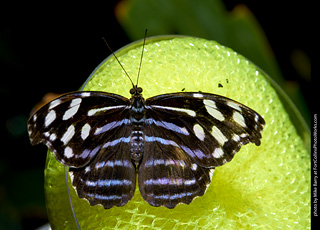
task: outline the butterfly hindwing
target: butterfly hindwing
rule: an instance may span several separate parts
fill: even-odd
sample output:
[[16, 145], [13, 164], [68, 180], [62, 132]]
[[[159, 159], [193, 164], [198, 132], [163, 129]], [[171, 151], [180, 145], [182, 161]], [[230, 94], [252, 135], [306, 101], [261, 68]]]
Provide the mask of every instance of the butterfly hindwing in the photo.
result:
[[44, 106], [31, 117], [28, 122], [28, 128], [30, 139], [32, 144], [45, 143], [55, 155], [58, 161], [67, 166], [74, 167], [82, 167], [89, 163], [100, 149], [103, 144], [111, 138], [110, 134], [121, 127], [126, 127], [127, 119], [119, 119], [126, 117], [128, 112], [127, 106], [130, 104], [130, 100], [118, 95], [100, 92], [72, 92], [64, 95], [52, 101]]
[[130, 146], [128, 142], [131, 131], [130, 127], [118, 130], [112, 137], [115, 141], [110, 141], [105, 143], [92, 162], [83, 168], [71, 169], [69, 172], [71, 176], [72, 183], [79, 197], [87, 199], [91, 205], [101, 204], [106, 209], [116, 206], [123, 206], [133, 197], [136, 186], [136, 170], [135, 166], [132, 162], [130, 155]]
[[191, 158], [188, 154], [185, 153], [175, 141], [171, 139], [171, 135], [166, 135], [163, 127], [158, 126], [154, 123], [145, 126], [145, 145], [144, 143], [145, 153], [139, 168], [138, 181], [141, 194], [144, 199], [152, 206], [164, 206], [168, 208], [174, 208], [177, 204], [182, 203], [189, 204], [196, 197], [204, 194], [211, 180], [211, 176], [214, 169], [206, 168], [198, 166]]

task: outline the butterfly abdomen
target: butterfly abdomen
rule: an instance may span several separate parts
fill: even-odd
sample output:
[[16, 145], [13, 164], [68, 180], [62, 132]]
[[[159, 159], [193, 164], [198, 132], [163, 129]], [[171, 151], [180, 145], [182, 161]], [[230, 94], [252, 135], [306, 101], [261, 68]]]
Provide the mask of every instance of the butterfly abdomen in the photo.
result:
[[131, 158], [137, 167], [139, 165], [143, 156], [144, 147], [144, 135], [143, 130], [145, 123], [145, 101], [141, 94], [137, 94], [139, 95], [136, 95], [131, 98], [131, 102], [130, 119], [132, 127], [132, 132], [130, 138], [130, 150]]

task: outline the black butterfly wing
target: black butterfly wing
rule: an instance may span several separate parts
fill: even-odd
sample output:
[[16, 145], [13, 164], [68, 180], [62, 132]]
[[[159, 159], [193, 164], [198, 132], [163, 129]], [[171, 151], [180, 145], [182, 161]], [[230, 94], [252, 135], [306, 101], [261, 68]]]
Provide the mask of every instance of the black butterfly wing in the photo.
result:
[[92, 162], [83, 168], [70, 169], [69, 172], [71, 176], [72, 183], [76, 190], [79, 197], [87, 199], [91, 205], [95, 205], [100, 204], [106, 209], [116, 206], [123, 206], [133, 197], [136, 185], [136, 170], [134, 165], [132, 162], [130, 154], [130, 145], [129, 145], [131, 129], [129, 128], [123, 128], [116, 131], [111, 140], [105, 143]]
[[148, 123], [163, 127], [165, 135], [169, 135], [169, 139], [174, 141], [199, 165], [205, 167], [211, 167], [220, 166], [232, 159], [235, 153], [239, 151], [240, 147], [250, 142], [260, 145], [261, 133], [265, 123], [264, 119], [255, 111], [244, 105], [225, 97], [217, 95], [205, 93], [185, 93], [177, 93], [160, 95], [155, 97], [149, 98], [146, 102], [150, 119], [146, 119]]
[[93, 205], [100, 204], [107, 208], [114, 206], [121, 206], [128, 202], [133, 196], [135, 188], [135, 168], [130, 159], [130, 147], [129, 138], [132, 131], [129, 118], [129, 109], [130, 101], [122, 96], [101, 92], [74, 92], [63, 95], [44, 106], [33, 115], [28, 122], [28, 128], [30, 139], [32, 144], [45, 143], [55, 155], [56, 159], [64, 165], [71, 167], [70, 172], [72, 176], [72, 182], [77, 192], [79, 197], [87, 199]]
[[172, 209], [179, 203], [189, 203], [197, 196], [203, 195], [210, 181], [210, 172], [214, 167], [222, 165], [231, 160], [241, 146], [250, 142], [260, 145], [261, 133], [265, 122], [261, 116], [251, 109], [239, 103], [227, 98], [216, 95], [203, 93], [175, 93], [156, 96], [146, 100], [147, 117], [144, 131], [145, 135], [145, 153], [139, 169], [139, 188], [144, 199], [152, 205], [157, 206], [162, 205]]
[[171, 135], [166, 135], [162, 127], [154, 125], [147, 125], [145, 128], [145, 136], [144, 155], [141, 163], [139, 169], [138, 179], [139, 187], [142, 196], [151, 206], [164, 206], [168, 208], [174, 208], [177, 204], [182, 203], [188, 204], [197, 196], [202, 196], [210, 182], [212, 174], [214, 169], [201, 167], [196, 164], [189, 155], [185, 153], [175, 141], [171, 139]]
[[[121, 127], [129, 120], [124, 118], [127, 116], [128, 111], [127, 107], [130, 103], [128, 99], [117, 95], [100, 92], [73, 92], [64, 95], [52, 101], [41, 108], [29, 119], [28, 124], [29, 137], [33, 145], [41, 143], [46, 144], [50, 150], [54, 153], [58, 161], [67, 166], [72, 167], [83, 167], [92, 159], [101, 148], [102, 144], [111, 138], [109, 134], [117, 128]], [[121, 113], [123, 119], [117, 118]]]

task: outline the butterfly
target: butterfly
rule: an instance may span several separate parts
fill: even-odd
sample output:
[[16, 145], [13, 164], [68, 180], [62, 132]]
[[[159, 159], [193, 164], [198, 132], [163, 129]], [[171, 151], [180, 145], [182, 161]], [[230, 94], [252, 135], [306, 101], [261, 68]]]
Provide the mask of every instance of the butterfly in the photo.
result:
[[132, 98], [127, 98], [120, 95], [104, 92], [92, 91], [83, 91], [67, 93], [50, 102], [38, 110], [28, 121], [28, 131], [32, 145], [42, 143], [47, 145], [58, 161], [69, 168], [69, 172], [72, 183], [79, 197], [88, 200], [91, 205], [101, 205], [106, 209], [127, 204], [133, 198], [137, 182], [142, 198], [154, 207], [163, 206], [171, 209], [180, 203], [189, 204], [197, 197], [204, 194], [211, 181], [214, 169], [232, 160], [235, 154], [240, 150], [241, 146], [251, 142], [258, 146], [261, 142], [261, 133], [265, 124], [264, 119], [256, 112], [250, 108], [229, 98], [209, 93], [197, 92], [181, 92], [164, 94], [144, 99], [141, 87], [131, 81], [132, 85], [130, 92]]

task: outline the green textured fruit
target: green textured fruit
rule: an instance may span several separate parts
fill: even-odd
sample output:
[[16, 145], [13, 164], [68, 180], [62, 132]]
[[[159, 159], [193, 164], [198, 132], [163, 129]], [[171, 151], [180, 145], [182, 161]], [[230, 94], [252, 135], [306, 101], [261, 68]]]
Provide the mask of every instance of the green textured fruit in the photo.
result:
[[[70, 190], [73, 204], [81, 229], [248, 229], [275, 229], [280, 228], [307, 229], [310, 225], [310, 153], [305, 142], [309, 135], [299, 120], [293, 124], [270, 80], [260, 69], [236, 52], [213, 41], [187, 37], [159, 37], [148, 40], [145, 49], [139, 83], [145, 98], [160, 94], [185, 91], [199, 91], [217, 94], [231, 98], [253, 109], [263, 116], [266, 122], [262, 135], [262, 142], [260, 146], [250, 144], [243, 146], [232, 161], [216, 169], [209, 187], [204, 196], [196, 198], [190, 205], [180, 204], [175, 208], [153, 207], [143, 200], [137, 187], [134, 197], [127, 205], [106, 210], [100, 206], [90, 206], [86, 200], [78, 198], [71, 185]], [[64, 167], [54, 159], [53, 154], [49, 152], [45, 173], [45, 184], [47, 207], [50, 223], [54, 229], [77, 229], [70, 208], [64, 174]], [[85, 85], [83, 90], [99, 90], [130, 97], [129, 91], [132, 85], [115, 59], [111, 56], [97, 68]], [[128, 46], [116, 53], [122, 64], [135, 83], [141, 55], [141, 41]]]

